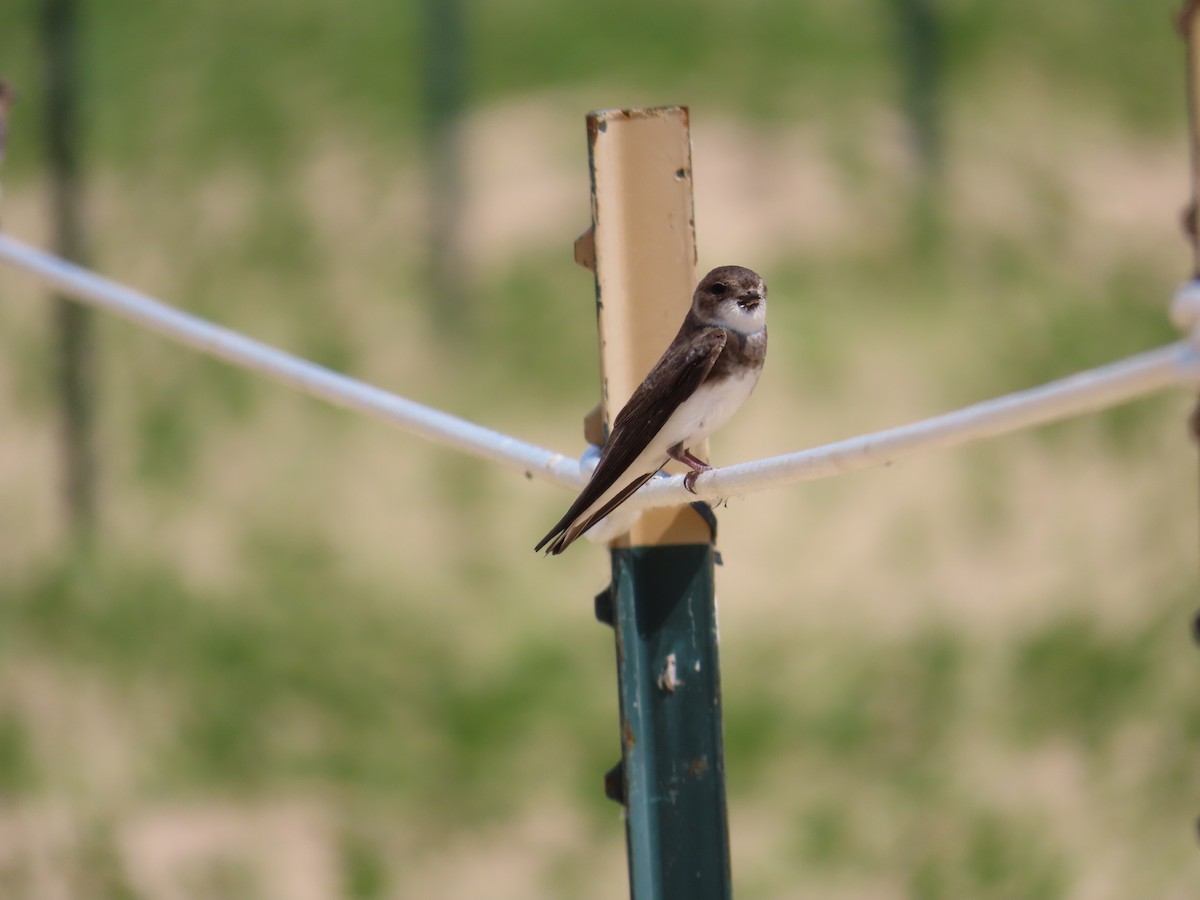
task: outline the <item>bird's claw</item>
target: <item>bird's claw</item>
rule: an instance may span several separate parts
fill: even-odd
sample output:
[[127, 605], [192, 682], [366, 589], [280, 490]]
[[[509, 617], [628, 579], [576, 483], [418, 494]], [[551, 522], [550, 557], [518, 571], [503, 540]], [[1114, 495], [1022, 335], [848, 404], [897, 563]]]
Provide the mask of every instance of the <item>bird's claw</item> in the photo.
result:
[[695, 482], [700, 472], [696, 471], [690, 471], [685, 474], [683, 483], [686, 490], [696, 495]]

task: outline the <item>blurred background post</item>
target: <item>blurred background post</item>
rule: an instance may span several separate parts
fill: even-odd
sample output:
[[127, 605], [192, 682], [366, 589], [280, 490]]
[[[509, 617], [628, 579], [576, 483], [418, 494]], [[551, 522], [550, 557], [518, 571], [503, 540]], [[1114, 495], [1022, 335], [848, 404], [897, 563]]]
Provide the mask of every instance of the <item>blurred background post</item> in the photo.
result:
[[916, 164], [912, 204], [912, 233], [914, 250], [920, 255], [929, 254], [942, 226], [939, 220], [938, 197], [943, 171], [943, 138], [940, 117], [944, 54], [938, 20], [937, 6], [933, 0], [892, 0], [898, 63], [903, 79], [902, 102], [911, 135]]
[[[82, 95], [85, 83], [82, 58], [81, 7], [79, 0], [41, 0], [44, 87], [45, 157], [50, 177], [50, 204], [54, 235], [53, 246], [61, 257], [87, 265], [84, 202]], [[93, 418], [98, 376], [90, 311], [64, 297], [57, 297], [53, 305], [56, 351], [54, 360], [61, 418], [59, 451], [64, 514], [72, 537], [81, 550], [90, 544], [97, 522], [96, 495], [96, 456]]]
[[467, 102], [467, 53], [463, 4], [460, 0], [420, 0], [423, 32], [422, 48], [425, 149], [429, 175], [427, 183], [429, 209], [428, 236], [429, 255], [428, 270], [430, 294], [448, 325], [451, 333], [462, 337], [470, 332], [472, 313], [467, 286], [470, 270], [464, 244], [464, 225], [465, 165], [462, 133]]

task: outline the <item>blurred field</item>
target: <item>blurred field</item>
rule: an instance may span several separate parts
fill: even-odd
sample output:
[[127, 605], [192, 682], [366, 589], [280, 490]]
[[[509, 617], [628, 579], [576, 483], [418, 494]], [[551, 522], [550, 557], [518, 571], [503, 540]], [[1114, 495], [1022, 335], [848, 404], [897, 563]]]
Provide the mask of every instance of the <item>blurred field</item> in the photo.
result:
[[[756, 396], [713, 445], [719, 461], [748, 459], [901, 423], [1173, 340], [1164, 308], [1191, 261], [1177, 224], [1189, 188], [1181, 52], [1166, 3], [940, 4], [947, 39], [944, 166], [935, 198], [924, 198], [904, 118], [889, 7], [873, 4], [609, 4], [580, 10], [541, 2], [482, 6], [471, 13], [465, 266], [473, 300], [465, 332], [452, 333], [422, 274], [429, 203], [417, 129], [418, 16], [405, 4], [117, 3], [88, 6], [89, 221], [96, 268], [173, 303], [398, 392], [565, 452], [582, 449], [580, 419], [597, 397], [592, 280], [571, 262], [570, 244], [589, 218], [583, 116], [589, 108], [672, 101], [691, 104], [701, 268], [734, 261], [763, 271], [771, 287], [772, 355]], [[48, 309], [35, 282], [6, 269], [0, 296], [0, 896], [118, 898], [626, 897], [623, 826], [600, 781], [618, 754], [611, 634], [592, 621], [591, 597], [607, 580], [605, 553], [589, 545], [548, 561], [530, 550], [570, 497], [282, 391], [112, 320], [99, 320], [103, 533], [95, 559], [70, 558], [58, 505]], [[1183, 432], [1190, 398], [1170, 394], [1063, 425], [860, 475], [734, 500], [720, 513], [722, 648], [735, 891], [740, 898], [1188, 898], [1200, 876], [1193, 822], [1200, 809], [1200, 696], [1189, 621], [1196, 604], [1197, 459]], [[0, 7], [0, 72], [24, 88], [3, 173], [5, 230], [37, 244], [47, 241], [33, 2]]]

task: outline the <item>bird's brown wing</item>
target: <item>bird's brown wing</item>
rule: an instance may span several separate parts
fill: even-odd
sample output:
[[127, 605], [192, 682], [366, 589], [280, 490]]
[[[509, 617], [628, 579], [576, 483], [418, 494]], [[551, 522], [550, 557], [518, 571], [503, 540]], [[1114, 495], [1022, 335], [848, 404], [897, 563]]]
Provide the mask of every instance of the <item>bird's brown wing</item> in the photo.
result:
[[[579, 515], [589, 507], [623, 475], [648, 476], [654, 473], [626, 473], [629, 467], [663, 427], [677, 407], [693, 394], [708, 374], [726, 344], [726, 330], [716, 327], [707, 327], [690, 340], [673, 342], [616, 417], [596, 470], [575, 501], [556, 525], [538, 544], [535, 550], [539, 550], [559, 534], [565, 532]], [[605, 516], [618, 504], [610, 502], [603, 511]], [[570, 540], [551, 550], [560, 553]]]

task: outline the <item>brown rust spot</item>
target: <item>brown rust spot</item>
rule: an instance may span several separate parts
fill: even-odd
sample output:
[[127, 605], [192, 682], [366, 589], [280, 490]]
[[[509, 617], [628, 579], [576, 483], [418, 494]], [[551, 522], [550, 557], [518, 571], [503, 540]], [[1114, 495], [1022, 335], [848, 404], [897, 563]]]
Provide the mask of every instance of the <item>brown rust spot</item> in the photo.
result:
[[691, 778], [698, 778], [706, 773], [709, 769], [709, 765], [705, 757], [699, 757], [689, 762], [688, 771]]
[[622, 722], [622, 736], [623, 742], [627, 750], [632, 750], [636, 744], [636, 740], [629, 722], [626, 720]]
[[593, 147], [596, 142], [598, 134], [606, 130], [606, 124], [602, 116], [599, 112], [591, 112], [586, 117], [586, 123], [589, 147]]

